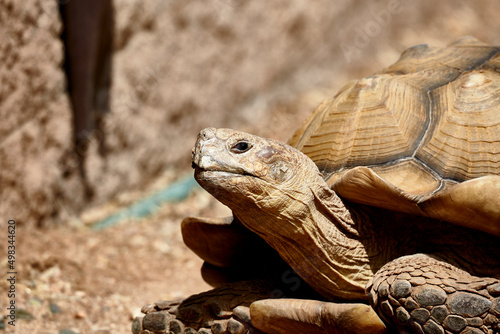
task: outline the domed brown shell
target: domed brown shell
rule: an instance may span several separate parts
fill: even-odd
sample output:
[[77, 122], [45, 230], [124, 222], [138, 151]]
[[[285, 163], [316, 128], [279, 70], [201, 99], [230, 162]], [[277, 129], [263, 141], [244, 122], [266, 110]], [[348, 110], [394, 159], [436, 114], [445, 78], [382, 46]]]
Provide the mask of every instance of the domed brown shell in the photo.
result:
[[444, 48], [438, 48], [421, 45], [407, 49], [395, 64], [376, 74], [347, 85], [334, 97], [323, 102], [289, 142], [314, 160], [330, 185], [342, 198], [352, 201], [411, 214], [427, 216], [500, 235], [500, 48], [483, 44], [472, 38], [464, 38]]

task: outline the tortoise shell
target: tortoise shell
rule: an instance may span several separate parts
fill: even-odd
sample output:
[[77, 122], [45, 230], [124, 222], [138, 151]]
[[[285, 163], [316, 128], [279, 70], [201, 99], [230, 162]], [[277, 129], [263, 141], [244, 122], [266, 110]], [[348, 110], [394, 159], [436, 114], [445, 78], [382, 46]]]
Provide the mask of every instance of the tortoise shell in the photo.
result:
[[500, 235], [500, 48], [487, 45], [471, 38], [464, 38], [444, 48], [438, 48], [421, 45], [407, 49], [396, 63], [374, 75], [346, 85], [336, 96], [323, 102], [288, 143], [299, 149], [315, 161], [330, 186], [342, 197], [347, 200], [411, 214], [427, 216]]

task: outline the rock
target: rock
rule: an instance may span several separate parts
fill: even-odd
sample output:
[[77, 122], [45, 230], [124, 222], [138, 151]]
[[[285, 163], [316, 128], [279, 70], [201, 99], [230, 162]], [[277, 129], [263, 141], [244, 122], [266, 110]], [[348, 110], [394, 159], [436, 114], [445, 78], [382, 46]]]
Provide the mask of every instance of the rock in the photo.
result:
[[56, 314], [62, 313], [62, 309], [56, 304], [54, 303], [50, 303], [49, 307], [51, 312], [51, 313]]
[[61, 329], [59, 332], [59, 334], [79, 334], [79, 332], [76, 332], [70, 329]]
[[25, 309], [21, 308], [17, 307], [19, 308], [16, 308], [16, 319], [21, 320], [25, 320], [30, 321], [36, 318], [30, 313], [30, 312]]

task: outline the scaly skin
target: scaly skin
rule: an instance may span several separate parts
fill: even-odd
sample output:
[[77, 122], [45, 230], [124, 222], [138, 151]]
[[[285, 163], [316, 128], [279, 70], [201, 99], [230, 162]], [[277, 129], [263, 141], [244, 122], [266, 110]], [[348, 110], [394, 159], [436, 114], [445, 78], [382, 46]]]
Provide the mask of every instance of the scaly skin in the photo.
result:
[[437, 258], [421, 254], [409, 255], [390, 262], [381, 269], [369, 283], [366, 288], [372, 306], [382, 318], [393, 325], [399, 332], [418, 333], [443, 333], [447, 332], [460, 333], [499, 333], [500, 329], [499, 317], [500, 311], [500, 280], [493, 278], [472, 276], [467, 272]]
[[[220, 201], [229, 207], [245, 226], [259, 235], [280, 254], [283, 259], [310, 285], [327, 298], [364, 299], [364, 288], [373, 275], [386, 263], [400, 256], [424, 252], [437, 253], [444, 252], [443, 256], [454, 264], [467, 266], [477, 274], [490, 275], [499, 274], [494, 264], [498, 265], [500, 261], [496, 256], [492, 256], [498, 248], [493, 237], [430, 220], [352, 204], [348, 206], [328, 187], [313, 161], [296, 149], [277, 141], [227, 129], [205, 129], [200, 134], [193, 152], [193, 162], [196, 168], [195, 177], [200, 184]], [[479, 239], [481, 247], [474, 247], [464, 237], [471, 238], [470, 232]], [[249, 149], [241, 151], [233, 148], [242, 143]], [[477, 263], [479, 258], [486, 264], [485, 269]]]
[[[228, 206], [246, 227], [260, 236], [313, 288], [328, 300], [370, 300], [374, 308], [388, 323], [402, 331], [433, 333], [444, 333], [444, 329], [462, 333], [478, 330], [497, 332], [500, 312], [500, 264], [498, 239], [487, 234], [428, 219], [343, 202], [327, 185], [313, 161], [298, 150], [277, 141], [227, 129], [209, 129], [201, 131], [192, 154], [196, 180], [217, 199]], [[271, 328], [259, 328], [265, 332], [285, 333], [286, 331], [275, 331]], [[447, 308], [446, 315], [441, 309], [432, 313], [436, 306]], [[425, 318], [426, 310], [432, 315]], [[260, 314], [257, 306], [254, 314]], [[432, 254], [432, 257], [418, 253]]]

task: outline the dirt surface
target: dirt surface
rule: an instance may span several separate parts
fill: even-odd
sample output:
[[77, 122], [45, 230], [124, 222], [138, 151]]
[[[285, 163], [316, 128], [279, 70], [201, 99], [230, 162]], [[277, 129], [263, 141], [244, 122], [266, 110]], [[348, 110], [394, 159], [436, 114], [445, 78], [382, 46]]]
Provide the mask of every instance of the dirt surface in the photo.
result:
[[[231, 214], [229, 210], [218, 202], [200, 187], [196, 187], [185, 201], [163, 204], [155, 214], [142, 219], [125, 219], [119, 224], [99, 231], [92, 229], [92, 224], [155, 193], [193, 172], [187, 162], [184, 167], [170, 169], [151, 183], [144, 185], [140, 190], [126, 192], [100, 206], [89, 208], [77, 217], [69, 209], [62, 224], [51, 224], [44, 228], [34, 228], [21, 224], [16, 225], [16, 268], [15, 300], [18, 313], [14, 328], [8, 324], [9, 318], [2, 318], [0, 325], [4, 326], [6, 333], [77, 334], [90, 333], [131, 333], [131, 325], [135, 316], [141, 315], [140, 308], [145, 304], [160, 300], [172, 300], [182, 298], [212, 288], [202, 280], [200, 272], [202, 261], [183, 244], [180, 228], [181, 220], [188, 216], [225, 217]], [[268, 136], [285, 141], [292, 135], [295, 128], [306, 119], [322, 99], [331, 94], [331, 89], [317, 88], [299, 95], [288, 103], [274, 104], [268, 110], [268, 118], [273, 126], [250, 126], [247, 131], [264, 133]], [[10, 299], [7, 292], [11, 285], [5, 280], [0, 280], [0, 305], [8, 305]], [[0, 251], [0, 271], [8, 273], [7, 250], [3, 242]], [[6, 238], [7, 220], [2, 225], [2, 239]], [[196, 137], [196, 130], [191, 130], [192, 145]]]
[[[15, 298], [18, 315], [14, 327], [8, 325], [9, 318], [3, 320], [7, 333], [130, 333], [130, 327], [134, 316], [139, 315], [141, 306], [149, 301], [178, 299], [210, 288], [200, 277], [201, 260], [186, 248], [181, 240], [180, 223], [183, 217], [190, 215], [225, 215], [229, 212], [217, 203], [205, 192], [198, 187], [184, 202], [167, 204], [149, 218], [138, 220], [125, 220], [121, 224], [99, 231], [93, 230], [88, 223], [105, 216], [119, 207], [145, 196], [147, 192], [128, 194], [114, 202], [85, 213], [82, 221], [71, 221], [67, 227], [44, 229], [25, 229], [19, 226], [16, 231], [17, 248]], [[5, 279], [0, 282], [0, 290], [7, 291], [10, 285]], [[0, 305], [8, 305], [7, 293], [1, 293]], [[1, 272], [8, 272], [6, 261], [1, 262]], [[6, 260], [5, 246], [1, 248], [0, 256]], [[147, 191], [155, 192], [155, 185]]]
[[[68, 94], [72, 75], [64, 71], [64, 63], [71, 59], [85, 65], [99, 59], [63, 43], [60, 33], [67, 33], [72, 22], [83, 30], [82, 44], [102, 41], [93, 23], [87, 27], [69, 19], [62, 21], [58, 5], [70, 4], [64, 13], [80, 0], [0, 0], [0, 83], [0, 216], [14, 215], [20, 225], [32, 226], [64, 225], [66, 211], [78, 215], [89, 206], [101, 205], [124, 191], [140, 188], [157, 178], [165, 169], [189, 164], [189, 151], [197, 132], [207, 126], [228, 127], [278, 138], [279, 127], [287, 129], [285, 140], [302, 120], [285, 110], [281, 113], [295, 122], [276, 121], [270, 111], [292, 103], [300, 95], [325, 89], [329, 92], [314, 102], [330, 96], [350, 80], [366, 76], [396, 61], [404, 48], [423, 43], [441, 47], [465, 35], [471, 35], [486, 43], [499, 46], [500, 2], [494, 0], [458, 1], [454, 0], [434, 1], [383, 0], [373, 1], [290, 0], [262, 1], [227, 0], [114, 0], [114, 29], [110, 87], [96, 88], [87, 115], [104, 115], [99, 127], [89, 130], [80, 148], [73, 144], [73, 102]], [[97, 14], [83, 10], [76, 17], [95, 22]], [[74, 81], [91, 85], [91, 73], [85, 72]], [[296, 109], [310, 113], [310, 107]]]

